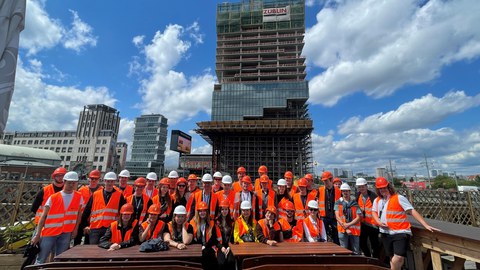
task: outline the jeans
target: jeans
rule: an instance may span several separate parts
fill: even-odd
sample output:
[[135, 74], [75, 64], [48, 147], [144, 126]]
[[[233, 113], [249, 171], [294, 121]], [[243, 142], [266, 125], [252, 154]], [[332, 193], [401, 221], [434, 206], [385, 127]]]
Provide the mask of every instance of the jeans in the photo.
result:
[[100, 228], [96, 229], [91, 229], [89, 235], [89, 244], [96, 245], [98, 245], [100, 241], [99, 241], [102, 236], [104, 236], [107, 230], [107, 228]]
[[337, 226], [337, 222], [335, 218], [322, 217], [323, 222], [326, 230], [327, 236], [329, 236], [335, 244], [339, 245], [340, 244], [338, 236]]
[[353, 251], [354, 254], [359, 255], [361, 254], [360, 249], [360, 237], [345, 233], [338, 232], [339, 241], [341, 246], [350, 250]]
[[69, 233], [63, 233], [57, 236], [41, 237], [40, 242], [40, 251], [37, 256], [35, 263], [36, 265], [45, 263], [46, 260], [52, 251], [54, 251], [55, 256], [60, 254], [69, 249], [71, 237], [71, 232]]

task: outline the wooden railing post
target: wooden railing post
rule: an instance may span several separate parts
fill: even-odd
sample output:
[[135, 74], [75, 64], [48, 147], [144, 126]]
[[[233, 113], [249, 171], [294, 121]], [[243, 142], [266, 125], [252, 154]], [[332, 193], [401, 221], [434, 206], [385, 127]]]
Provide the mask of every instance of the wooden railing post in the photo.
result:
[[440, 220], [447, 221], [448, 221], [445, 213], [444, 195], [444, 193], [443, 191], [439, 191], [440, 203], [440, 214], [441, 216]]
[[12, 218], [10, 222], [10, 225], [13, 226], [15, 222], [18, 215], [18, 213], [21, 201], [22, 201], [24, 186], [25, 186], [25, 182], [24, 181], [20, 181], [18, 185], [17, 191], [18, 191], [15, 202], [14, 210], [12, 214]]
[[475, 212], [476, 212], [473, 205], [471, 196], [471, 192], [469, 191], [467, 191], [466, 194], [467, 199], [467, 203], [469, 208], [472, 224], [472, 226], [479, 227], [479, 224], [477, 222]]

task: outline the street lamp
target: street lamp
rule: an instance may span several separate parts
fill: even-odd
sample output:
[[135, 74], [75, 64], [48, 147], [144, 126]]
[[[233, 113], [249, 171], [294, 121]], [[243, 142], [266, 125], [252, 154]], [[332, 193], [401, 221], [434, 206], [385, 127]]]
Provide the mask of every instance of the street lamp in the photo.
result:
[[26, 166], [24, 176], [24, 180], [26, 180], [26, 179], [28, 168], [29, 165], [33, 165], [33, 163], [27, 162], [23, 164], [27, 165]]

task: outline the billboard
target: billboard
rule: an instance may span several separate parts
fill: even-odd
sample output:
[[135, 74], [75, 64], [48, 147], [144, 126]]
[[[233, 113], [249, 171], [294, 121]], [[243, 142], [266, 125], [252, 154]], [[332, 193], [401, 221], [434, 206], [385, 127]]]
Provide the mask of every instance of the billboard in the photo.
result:
[[192, 137], [189, 135], [179, 130], [172, 130], [171, 134], [170, 149], [170, 150], [186, 154], [190, 154], [191, 150], [191, 143]]
[[290, 19], [290, 6], [286, 6], [286, 7], [273, 8], [263, 9], [263, 22], [287, 21], [291, 20]]

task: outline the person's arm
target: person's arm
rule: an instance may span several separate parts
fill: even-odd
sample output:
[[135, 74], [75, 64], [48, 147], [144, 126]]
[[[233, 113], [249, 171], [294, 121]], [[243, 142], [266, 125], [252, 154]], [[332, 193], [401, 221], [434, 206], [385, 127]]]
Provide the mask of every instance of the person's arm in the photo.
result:
[[49, 206], [45, 205], [45, 207], [41, 217], [37, 226], [36, 233], [32, 239], [31, 241], [32, 245], [35, 245], [40, 242], [41, 234], [42, 231], [45, 223], [45, 221], [49, 212], [50, 208]]
[[31, 207], [31, 211], [35, 214], [37, 212], [43, 201], [44, 191], [43, 187], [37, 194], [33, 202]]
[[121, 242], [119, 245], [120, 245], [120, 248], [125, 248], [133, 246], [139, 243], [139, 230], [140, 230], [138, 225], [136, 225], [133, 229], [132, 234], [129, 240]]
[[[139, 241], [141, 242], [145, 242], [143, 241], [147, 240], [148, 234], [151, 230], [152, 225], [149, 219], [148, 218], [146, 222], [148, 223], [147, 227], [144, 230], [140, 231], [139, 232]], [[143, 226], [142, 227], [143, 229]]]
[[[75, 227], [72, 233], [72, 239], [75, 239], [78, 233], [78, 228], [79, 228], [82, 216], [81, 214], [82, 214], [83, 203], [81, 203], [77, 215], [77, 219], [75, 225]], [[83, 197], [82, 200], [83, 202]]]
[[378, 225], [383, 228], [388, 228], [387, 224], [383, 223], [378, 215], [378, 207], [377, 209], [378, 204], [377, 201], [378, 197], [372, 204], [372, 216], [376, 223]]
[[319, 221], [321, 222], [321, 240], [322, 238], [323, 242], [326, 242], [327, 240], [327, 236], [325, 227], [323, 221]]
[[110, 242], [112, 235], [112, 233], [110, 227], [111, 226], [109, 226], [106, 231], [105, 235], [104, 235], [100, 238], [98, 246], [105, 249], [109, 249], [110, 250], [112, 245], [114, 244]]
[[256, 234], [258, 242], [260, 242], [266, 244], [268, 239], [263, 233], [263, 231], [261, 226], [258, 222], [255, 227]]
[[335, 210], [335, 215], [338, 225], [342, 227], [343, 229], [347, 229], [347, 225], [346, 224], [342, 222], [342, 218], [340, 216], [340, 212], [339, 210]]
[[90, 228], [89, 229], [90, 224], [90, 218], [93, 202], [93, 196], [91, 196], [88, 202], [83, 211], [81, 221], [82, 227], [85, 228], [84, 230], [88, 235]]
[[406, 210], [407, 214], [412, 215], [423, 227], [431, 232], [437, 231], [441, 231], [441, 230], [431, 226], [428, 224], [426, 222], [423, 218], [415, 209], [410, 209], [412, 210]]
[[184, 225], [182, 225], [182, 232], [183, 244], [188, 245], [192, 242], [193, 238], [193, 227], [189, 224], [188, 224], [186, 229]]

